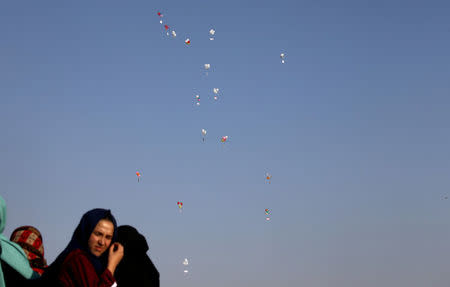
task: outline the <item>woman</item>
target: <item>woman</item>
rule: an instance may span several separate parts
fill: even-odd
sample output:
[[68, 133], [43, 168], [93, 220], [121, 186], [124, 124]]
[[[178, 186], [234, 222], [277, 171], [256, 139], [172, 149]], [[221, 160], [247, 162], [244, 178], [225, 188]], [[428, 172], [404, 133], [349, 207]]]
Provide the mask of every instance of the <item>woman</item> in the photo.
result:
[[142, 287], [159, 287], [160, 285], [159, 278], [160, 276], [158, 271], [147, 254], [149, 248], [145, 237], [139, 233], [136, 229], [131, 226], [125, 225], [118, 228], [118, 241], [124, 246], [125, 254], [116, 271], [116, 276], [119, 287], [133, 287], [137, 286]]
[[114, 274], [116, 268], [123, 256], [123, 247], [120, 243], [116, 243], [117, 226], [116, 221], [110, 211], [105, 209], [94, 209], [84, 214], [73, 234], [71, 241], [65, 249], [50, 266], [47, 271], [43, 274], [41, 284], [43, 286], [84, 287], [109, 287], [117, 285], [115, 281]]
[[6, 224], [6, 204], [3, 198], [0, 195], [0, 267], [0, 287], [11, 286], [25, 286], [26, 279], [35, 279], [40, 275], [33, 271], [24, 252], [20, 246], [15, 243], [10, 241], [2, 234]]
[[32, 226], [22, 226], [15, 229], [11, 235], [10, 238], [11, 241], [17, 243], [23, 250], [33, 270], [42, 275], [47, 265], [46, 261], [44, 257], [44, 252], [43, 239], [41, 234], [38, 229]]

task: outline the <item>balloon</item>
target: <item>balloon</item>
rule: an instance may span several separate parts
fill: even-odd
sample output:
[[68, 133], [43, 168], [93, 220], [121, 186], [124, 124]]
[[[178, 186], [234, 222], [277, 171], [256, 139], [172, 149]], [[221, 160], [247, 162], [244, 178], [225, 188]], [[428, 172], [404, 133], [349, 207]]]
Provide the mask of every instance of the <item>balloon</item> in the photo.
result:
[[228, 140], [228, 136], [224, 136], [221, 138], [221, 142], [224, 143]]
[[285, 57], [285, 54], [283, 53], [280, 54], [281, 61], [284, 65], [285, 61], [285, 59], [284, 61]]
[[200, 96], [198, 95], [195, 96], [196, 101], [196, 105], [199, 106], [200, 104]]
[[180, 210], [181, 208], [182, 210], [183, 204], [182, 202], [177, 202], [177, 204]]
[[204, 64], [204, 67], [206, 71], [206, 77], [208, 74], [208, 70], [210, 69], [211, 65], [209, 64]]
[[165, 30], [169, 30], [169, 26], [168, 25], [164, 25]]
[[[189, 264], [189, 262], [187, 258], [186, 257], [182, 263], [185, 267], [186, 269], [187, 267]], [[187, 268], [186, 270], [185, 268], [183, 272], [186, 274], [188, 273], [188, 272]]]
[[201, 131], [203, 138], [202, 139], [203, 143], [205, 141], [205, 137], [207, 133], [208, 132], [204, 129], [202, 129]]
[[268, 173], [266, 173], [266, 179], [270, 185], [270, 181], [272, 177], [272, 175]]
[[212, 36], [209, 38], [211, 41], [214, 40], [215, 30], [214, 29], [210, 29], [209, 34]]
[[176, 32], [174, 30], [171, 32], [173, 37], [176, 37]]
[[218, 98], [219, 88], [213, 88], [213, 91], [215, 95], [214, 96], [214, 100], [217, 100]]
[[136, 172], [137, 178], [139, 183], [140, 179], [141, 174], [138, 172]]
[[188, 37], [185, 41], [185, 42], [188, 46], [191, 42], [189, 38]]
[[267, 209], [265, 209], [266, 221], [269, 221], [270, 219], [270, 213], [269, 209], [265, 208]]

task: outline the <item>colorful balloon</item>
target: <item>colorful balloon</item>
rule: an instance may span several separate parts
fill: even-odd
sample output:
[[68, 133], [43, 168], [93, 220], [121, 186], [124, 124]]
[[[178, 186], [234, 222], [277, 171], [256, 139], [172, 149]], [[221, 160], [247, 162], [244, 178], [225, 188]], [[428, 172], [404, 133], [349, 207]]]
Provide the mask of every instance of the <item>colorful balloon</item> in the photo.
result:
[[270, 184], [270, 181], [272, 177], [272, 175], [268, 173], [267, 172], [265, 177], [269, 184]]
[[200, 104], [200, 96], [198, 95], [195, 96], [196, 104], [198, 107]]
[[141, 174], [138, 172], [136, 172], [138, 183], [140, 180]]
[[269, 221], [270, 219], [270, 210], [269, 209], [265, 209], [266, 221]]

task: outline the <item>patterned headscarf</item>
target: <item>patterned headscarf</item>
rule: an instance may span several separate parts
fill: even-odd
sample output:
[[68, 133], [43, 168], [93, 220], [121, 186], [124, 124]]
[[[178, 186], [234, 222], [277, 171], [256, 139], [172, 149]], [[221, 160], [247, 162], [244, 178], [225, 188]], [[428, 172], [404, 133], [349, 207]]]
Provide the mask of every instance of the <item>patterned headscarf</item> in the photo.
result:
[[33, 270], [37, 272], [42, 275], [47, 265], [46, 261], [44, 257], [44, 249], [42, 236], [38, 229], [34, 227], [30, 226], [23, 226], [14, 230], [11, 235], [10, 240], [16, 243], [21, 246], [25, 253], [28, 259]]

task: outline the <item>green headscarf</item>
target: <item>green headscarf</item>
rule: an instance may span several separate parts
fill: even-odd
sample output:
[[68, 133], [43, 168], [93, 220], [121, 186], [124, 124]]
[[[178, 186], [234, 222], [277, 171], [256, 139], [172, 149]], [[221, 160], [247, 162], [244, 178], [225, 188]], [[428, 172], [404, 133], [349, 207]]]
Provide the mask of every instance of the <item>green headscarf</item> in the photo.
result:
[[[33, 271], [25, 254], [21, 247], [17, 244], [10, 241], [2, 234], [4, 230], [6, 223], [6, 204], [3, 198], [0, 195], [0, 243], [1, 253], [0, 257], [2, 261], [6, 263], [25, 278], [28, 279], [34, 279], [39, 277], [39, 274]], [[3, 273], [1, 266], [0, 267], [0, 287], [5, 287], [5, 283]]]

